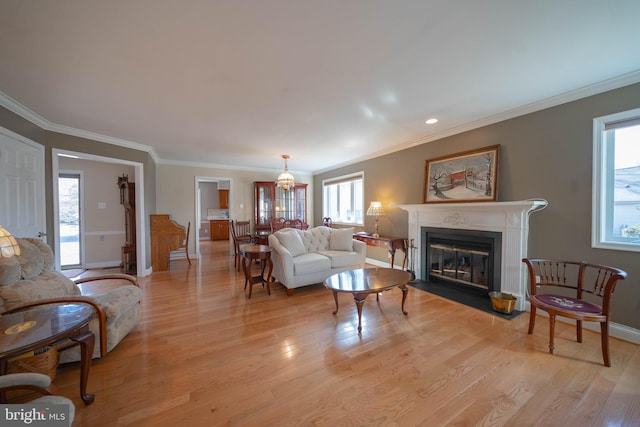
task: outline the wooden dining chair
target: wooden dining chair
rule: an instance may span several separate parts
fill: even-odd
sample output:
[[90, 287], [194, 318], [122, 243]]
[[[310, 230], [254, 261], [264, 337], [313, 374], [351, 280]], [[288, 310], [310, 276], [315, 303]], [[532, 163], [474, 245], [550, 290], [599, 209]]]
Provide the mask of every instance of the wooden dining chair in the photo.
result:
[[239, 221], [235, 220], [235, 230], [237, 238], [241, 242], [252, 242], [253, 240], [252, 235], [251, 237], [250, 221]]
[[232, 238], [234, 249], [234, 267], [236, 267], [238, 272], [240, 271], [241, 263], [241, 247], [247, 245], [252, 244], [251, 236], [249, 234], [249, 240], [245, 239], [240, 239], [237, 232], [236, 227], [236, 222], [230, 219], [229, 224], [229, 231]]
[[[545, 310], [549, 315], [549, 352], [553, 355], [554, 347], [554, 334], [556, 316], [565, 317], [576, 321], [576, 330], [577, 342], [582, 343], [582, 321], [599, 322], [601, 327], [601, 344], [604, 363], [607, 367], [611, 366], [609, 350], [609, 324], [611, 312], [611, 298], [614, 292], [617, 282], [626, 278], [627, 273], [617, 268], [593, 263], [547, 259], [526, 258], [522, 260], [527, 266], [530, 284], [530, 299], [531, 307], [528, 333], [532, 334], [534, 329], [537, 309]], [[543, 290], [549, 293], [539, 293]]]

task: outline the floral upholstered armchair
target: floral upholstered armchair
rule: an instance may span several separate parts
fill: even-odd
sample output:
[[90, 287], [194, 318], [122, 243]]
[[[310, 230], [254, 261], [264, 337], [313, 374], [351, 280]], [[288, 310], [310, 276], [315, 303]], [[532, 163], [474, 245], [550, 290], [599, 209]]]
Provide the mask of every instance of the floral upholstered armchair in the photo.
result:
[[[50, 247], [40, 239], [24, 238], [16, 238], [20, 248], [20, 255], [7, 258], [0, 258], [0, 315], [39, 305], [57, 303], [78, 303], [90, 305], [96, 313], [90, 324], [90, 330], [94, 333], [99, 344], [94, 351], [94, 357], [103, 357], [117, 345], [136, 325], [140, 317], [141, 309], [139, 304], [142, 294], [135, 277], [123, 274], [112, 274], [81, 279], [73, 281], [54, 269], [54, 256]], [[85, 296], [77, 285], [85, 282], [105, 279], [123, 281], [124, 285], [104, 293]], [[61, 354], [61, 363], [80, 360], [79, 348], [75, 347]]]

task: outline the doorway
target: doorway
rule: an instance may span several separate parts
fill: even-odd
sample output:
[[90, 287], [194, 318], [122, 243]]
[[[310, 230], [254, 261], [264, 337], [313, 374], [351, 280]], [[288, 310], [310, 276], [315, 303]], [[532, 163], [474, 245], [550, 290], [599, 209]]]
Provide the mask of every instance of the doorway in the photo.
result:
[[58, 194], [59, 198], [58, 209], [58, 235], [60, 239], [60, 263], [61, 269], [79, 268], [84, 265], [82, 238], [82, 216], [81, 207], [83, 206], [82, 195], [82, 175], [80, 171], [76, 172], [69, 172], [65, 171], [58, 174]]

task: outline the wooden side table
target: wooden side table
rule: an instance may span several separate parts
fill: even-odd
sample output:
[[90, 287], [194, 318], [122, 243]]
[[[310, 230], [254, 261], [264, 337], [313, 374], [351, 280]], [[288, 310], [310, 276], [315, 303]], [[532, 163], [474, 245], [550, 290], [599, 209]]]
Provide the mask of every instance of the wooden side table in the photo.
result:
[[8, 360], [12, 357], [68, 339], [80, 345], [81, 354], [80, 371], [80, 395], [85, 404], [89, 404], [94, 401], [95, 395], [86, 393], [86, 387], [90, 370], [95, 340], [94, 334], [89, 331], [89, 322], [95, 312], [88, 306], [76, 304], [52, 304], [27, 309], [9, 314], [0, 316], [0, 375], [6, 374]]
[[387, 248], [390, 256], [390, 268], [394, 269], [394, 260], [396, 249], [403, 251], [404, 255], [402, 263], [402, 270], [404, 270], [407, 260], [407, 249], [405, 243], [406, 239], [402, 237], [383, 236], [377, 237], [370, 235], [356, 233], [353, 236], [354, 239], [365, 242], [369, 246]]
[[[250, 245], [244, 247], [241, 249], [242, 259], [242, 264], [245, 275], [245, 282], [244, 289], [246, 289], [249, 284], [249, 291], [248, 298], [251, 299], [253, 285], [261, 282], [264, 288], [265, 285], [269, 296], [270, 294], [270, 288], [269, 284], [271, 280], [271, 276], [273, 268], [273, 263], [271, 259], [271, 247], [264, 245]], [[251, 269], [251, 265], [254, 260], [259, 260], [261, 265], [261, 273], [257, 276], [252, 276]], [[268, 264], [269, 267], [265, 278], [265, 269]]]

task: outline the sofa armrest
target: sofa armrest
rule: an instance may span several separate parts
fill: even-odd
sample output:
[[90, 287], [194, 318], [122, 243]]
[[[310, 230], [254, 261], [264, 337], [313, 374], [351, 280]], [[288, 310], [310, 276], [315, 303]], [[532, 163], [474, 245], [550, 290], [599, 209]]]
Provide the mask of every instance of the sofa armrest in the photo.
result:
[[279, 239], [273, 235], [269, 235], [269, 245], [272, 250], [272, 260], [274, 264], [273, 275], [275, 277], [286, 287], [288, 283], [293, 283], [294, 279], [294, 269], [293, 258], [289, 250], [285, 246], [281, 244]]
[[366, 243], [359, 240], [353, 239], [353, 251], [358, 253], [366, 257], [367, 246]]

